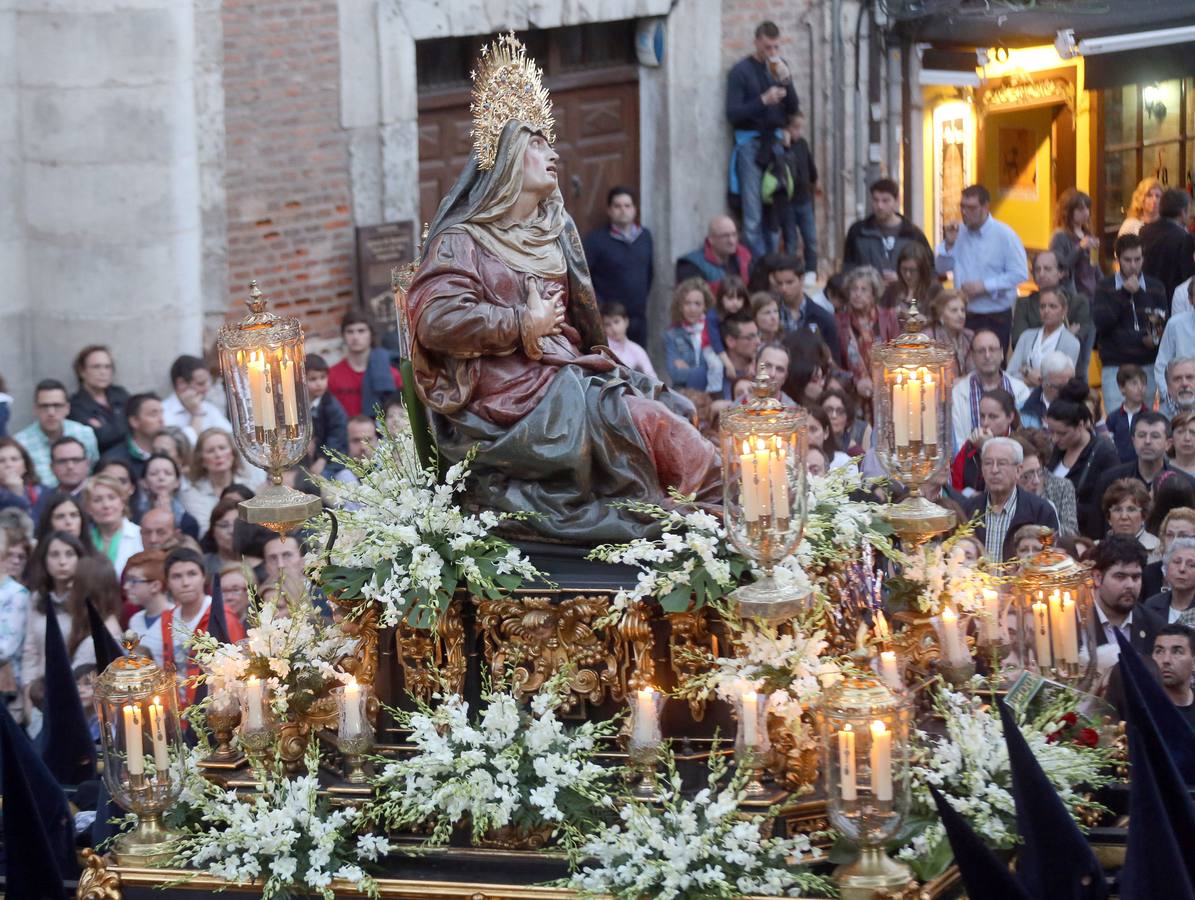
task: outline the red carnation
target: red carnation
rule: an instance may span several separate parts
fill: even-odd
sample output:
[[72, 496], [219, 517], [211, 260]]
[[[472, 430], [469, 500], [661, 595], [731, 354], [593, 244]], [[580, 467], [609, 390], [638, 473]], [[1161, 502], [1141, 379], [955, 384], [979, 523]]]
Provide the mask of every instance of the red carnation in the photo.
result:
[[1076, 743], [1092, 748], [1098, 747], [1099, 735], [1095, 729], [1089, 728], [1083, 728], [1078, 733], [1076, 739]]

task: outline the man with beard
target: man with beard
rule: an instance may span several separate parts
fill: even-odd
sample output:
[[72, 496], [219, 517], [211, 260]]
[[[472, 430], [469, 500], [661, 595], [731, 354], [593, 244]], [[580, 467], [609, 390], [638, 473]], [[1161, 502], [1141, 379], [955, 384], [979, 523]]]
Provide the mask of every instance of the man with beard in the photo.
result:
[[1180, 624], [1170, 624], [1160, 630], [1153, 641], [1152, 657], [1159, 670], [1163, 689], [1187, 722], [1195, 729], [1195, 695], [1192, 690], [1192, 675], [1195, 670], [1195, 632], [1190, 627]]
[[1097, 645], [1101, 672], [1107, 671], [1118, 660], [1119, 650], [1113, 631], [1119, 631], [1141, 655], [1147, 655], [1151, 652], [1154, 640], [1164, 623], [1155, 613], [1138, 603], [1142, 573], [1147, 557], [1146, 550], [1131, 536], [1113, 534], [1105, 538], [1087, 554], [1085, 560], [1094, 563], [1092, 573], [1096, 587]]
[[[1177, 408], [1171, 398], [1170, 386], [1167, 382], [1170, 376], [1170, 366], [1179, 361], [1188, 361], [1194, 359], [1186, 355], [1195, 344], [1195, 311], [1186, 311], [1175, 316], [1168, 320], [1159, 345], [1154, 367], [1155, 380], [1159, 386], [1164, 409], [1173, 410]], [[1191, 403], [1195, 405], [1195, 397], [1191, 397]]]

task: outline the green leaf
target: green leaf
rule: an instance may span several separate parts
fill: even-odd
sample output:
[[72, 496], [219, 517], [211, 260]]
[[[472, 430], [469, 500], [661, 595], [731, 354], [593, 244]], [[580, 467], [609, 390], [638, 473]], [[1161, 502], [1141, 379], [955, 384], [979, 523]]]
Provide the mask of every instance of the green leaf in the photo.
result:
[[688, 609], [692, 598], [692, 592], [688, 584], [680, 584], [660, 599], [660, 605], [666, 612], [683, 612]]

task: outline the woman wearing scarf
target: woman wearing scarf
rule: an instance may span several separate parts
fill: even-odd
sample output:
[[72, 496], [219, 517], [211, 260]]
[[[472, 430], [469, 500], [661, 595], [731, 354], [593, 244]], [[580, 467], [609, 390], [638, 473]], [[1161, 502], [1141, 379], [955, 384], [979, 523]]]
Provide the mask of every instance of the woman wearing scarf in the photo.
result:
[[686, 420], [693, 406], [652, 379], [622, 366], [604, 346], [604, 333], [580, 239], [559, 192], [549, 102], [537, 69], [511, 35], [484, 51], [474, 86], [474, 154], [436, 215], [408, 298], [413, 338], [411, 356], [419, 396], [431, 412], [439, 451], [453, 463], [477, 447], [470, 483], [471, 500], [482, 508], [541, 513], [524, 523], [542, 537], [570, 542], [622, 541], [650, 533], [652, 526], [612, 505], [612, 500], [664, 501], [669, 488], [708, 497], [720, 491], [717, 450]]
[[874, 345], [894, 339], [901, 331], [895, 310], [877, 307], [882, 282], [878, 271], [869, 265], [853, 269], [847, 276], [845, 288], [848, 296], [847, 307], [836, 314], [841, 355], [850, 373], [867, 419], [871, 420], [871, 399], [873, 391], [871, 376], [871, 351]]

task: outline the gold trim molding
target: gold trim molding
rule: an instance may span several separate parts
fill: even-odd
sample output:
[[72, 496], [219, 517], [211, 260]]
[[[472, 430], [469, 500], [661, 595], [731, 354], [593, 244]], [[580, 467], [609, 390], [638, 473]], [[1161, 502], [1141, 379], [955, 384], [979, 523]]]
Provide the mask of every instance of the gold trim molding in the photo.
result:
[[1065, 104], [1072, 114], [1076, 111], [1075, 85], [1069, 79], [1062, 77], [1035, 79], [1027, 74], [1011, 76], [1006, 84], [982, 91], [978, 104], [981, 115], [1060, 104]]

